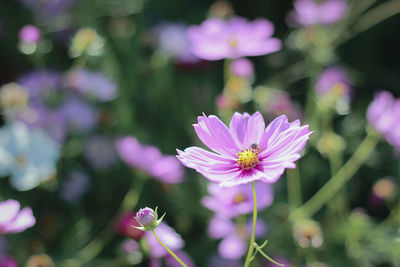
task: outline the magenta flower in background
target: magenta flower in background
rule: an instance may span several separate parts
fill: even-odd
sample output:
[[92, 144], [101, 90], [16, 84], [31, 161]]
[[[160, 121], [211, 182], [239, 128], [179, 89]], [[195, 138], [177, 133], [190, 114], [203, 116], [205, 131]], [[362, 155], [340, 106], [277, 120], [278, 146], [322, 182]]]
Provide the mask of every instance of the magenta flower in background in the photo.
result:
[[183, 170], [177, 159], [173, 156], [168, 156], [161, 154], [160, 150], [153, 146], [140, 144], [135, 137], [129, 136], [127, 137], [119, 138], [116, 143], [117, 152], [123, 161], [132, 167], [141, 170], [151, 176], [162, 182], [171, 184], [180, 183], [183, 179]]
[[249, 59], [245, 58], [238, 58], [240, 59], [236, 59], [232, 62], [230, 66], [232, 73], [239, 77], [244, 78], [251, 78], [254, 74], [254, 68], [253, 64]]
[[242, 114], [236, 112], [233, 116], [228, 129], [219, 118], [213, 115], [207, 117], [205, 115], [198, 117], [198, 123], [194, 125], [195, 131], [202, 142], [215, 152], [210, 152], [198, 147], [189, 147], [183, 151], [177, 150], [179, 160], [186, 166], [194, 169], [211, 181], [217, 183], [221, 186], [233, 186], [259, 180], [268, 183], [275, 183], [280, 177], [286, 168], [295, 168], [295, 161], [301, 157], [299, 153], [304, 147], [311, 133], [308, 129], [308, 125], [300, 126], [299, 120], [289, 123], [285, 114], [273, 120], [266, 129], [264, 119], [258, 111], [252, 115], [246, 113]]
[[373, 128], [384, 136], [388, 142], [396, 148], [396, 150], [400, 149], [400, 108], [400, 99], [394, 99], [391, 93], [386, 91], [382, 91], [375, 95], [374, 99], [368, 108], [367, 113], [367, 117], [368, 121], [372, 126]]
[[95, 72], [85, 69], [77, 69], [71, 71], [66, 75], [65, 82], [67, 86], [73, 89], [86, 96], [94, 98], [101, 101], [109, 101], [114, 99], [117, 95], [117, 87], [115, 83], [108, 78], [101, 72]]
[[32, 25], [27, 25], [22, 28], [21, 29], [19, 33], [19, 39], [21, 42], [34, 43], [38, 42], [40, 39], [41, 35], [40, 31], [36, 26]]
[[17, 261], [11, 256], [7, 255], [0, 255], [0, 266], [3, 267], [18, 267]]
[[21, 232], [28, 228], [32, 227], [36, 222], [35, 218], [32, 213], [32, 211], [28, 206], [20, 210], [20, 204], [18, 201], [9, 199], [11, 200], [0, 202], [0, 233], [4, 234], [9, 233], [16, 233]]
[[293, 27], [298, 26], [303, 26], [307, 27], [315, 25], [321, 25], [326, 26], [331, 25], [335, 23], [341, 19], [346, 15], [348, 8], [348, 4], [346, 0], [326, 0], [322, 1], [310, 0], [295, 0], [293, 3], [294, 7], [293, 11], [288, 14], [287, 21], [288, 25]]
[[248, 56], [259, 56], [275, 52], [281, 49], [281, 40], [271, 37], [274, 31], [274, 27], [272, 23], [265, 19], [260, 19], [250, 22], [243, 18], [235, 17], [226, 21], [219, 18], [211, 18], [205, 21], [199, 26], [192, 26], [188, 28], [188, 34], [191, 45], [191, 50], [194, 55], [202, 59], [209, 60], [218, 60], [226, 58], [236, 58]]
[[[253, 198], [250, 184], [242, 184], [234, 187], [222, 188], [216, 184], [210, 182], [208, 189], [210, 196], [205, 196], [202, 200], [203, 205], [216, 213], [219, 217], [230, 218], [243, 214], [247, 214], [253, 212]], [[273, 198], [273, 192], [272, 187], [268, 184], [257, 182], [255, 187], [256, 189], [258, 210], [262, 210], [272, 204]]]
[[122, 214], [121, 214], [117, 221], [115, 223], [114, 227], [115, 231], [121, 235], [138, 240], [142, 238], [145, 232], [130, 226], [141, 227], [135, 218], [136, 214], [135, 212], [127, 212]]

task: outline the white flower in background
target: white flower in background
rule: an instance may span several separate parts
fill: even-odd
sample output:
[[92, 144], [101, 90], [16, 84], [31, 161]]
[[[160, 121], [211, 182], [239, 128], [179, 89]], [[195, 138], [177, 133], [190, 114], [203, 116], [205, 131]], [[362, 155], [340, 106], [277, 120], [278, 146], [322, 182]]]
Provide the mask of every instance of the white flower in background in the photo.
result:
[[0, 129], [0, 176], [5, 176], [10, 175], [11, 183], [14, 188], [21, 191], [29, 190], [35, 187], [41, 182], [50, 178], [56, 173], [56, 163], [59, 157], [60, 146], [44, 132], [38, 129], [29, 129], [26, 125], [21, 122], [14, 122]]

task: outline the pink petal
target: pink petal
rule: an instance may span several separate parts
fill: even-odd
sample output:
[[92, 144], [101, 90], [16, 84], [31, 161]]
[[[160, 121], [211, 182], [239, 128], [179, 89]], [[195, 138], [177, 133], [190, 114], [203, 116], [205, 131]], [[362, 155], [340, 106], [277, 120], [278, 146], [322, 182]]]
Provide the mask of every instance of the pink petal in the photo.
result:
[[8, 232], [13, 233], [20, 232], [34, 225], [36, 221], [34, 217], [30, 208], [26, 207], [20, 211], [15, 219], [4, 227], [4, 232]]
[[2, 225], [7, 223], [14, 219], [17, 215], [18, 212], [20, 208], [20, 205], [18, 201], [9, 199], [11, 200], [3, 201], [5, 202], [0, 202], [0, 228], [2, 228]]
[[219, 254], [224, 258], [229, 259], [239, 259], [245, 254], [246, 250], [246, 244], [244, 240], [236, 233], [234, 233], [223, 239], [219, 245], [218, 250]]
[[208, 230], [209, 236], [215, 239], [219, 239], [224, 237], [230, 234], [234, 231], [235, 231], [235, 224], [229, 219], [222, 218], [215, 216], [210, 220]]
[[198, 124], [193, 125], [198, 136], [201, 141], [207, 146], [211, 149], [223, 155], [229, 156], [235, 159], [237, 153], [240, 149], [236, 143], [230, 132], [223, 122], [217, 117], [213, 115], [208, 116], [202, 115], [204, 116], [198, 117]]
[[232, 135], [239, 144], [241, 148], [245, 148], [249, 147], [253, 143], [259, 144], [264, 133], [265, 125], [264, 119], [261, 114], [257, 112], [250, 116], [250, 115], [246, 113], [242, 114], [236, 112], [232, 117], [230, 124], [230, 131]]
[[240, 172], [240, 168], [236, 165], [236, 161], [228, 158], [205, 150], [201, 148], [195, 147], [189, 147], [183, 151], [177, 150], [178, 154], [178, 159], [187, 167], [194, 169], [210, 180], [215, 182], [219, 182], [224, 179], [231, 178], [237, 176]]

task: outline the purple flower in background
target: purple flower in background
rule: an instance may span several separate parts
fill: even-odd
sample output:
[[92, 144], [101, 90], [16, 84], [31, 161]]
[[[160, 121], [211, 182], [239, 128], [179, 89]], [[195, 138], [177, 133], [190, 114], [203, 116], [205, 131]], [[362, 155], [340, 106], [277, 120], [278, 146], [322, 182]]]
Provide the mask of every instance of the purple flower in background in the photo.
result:
[[367, 117], [368, 121], [372, 126], [376, 130], [384, 136], [388, 142], [394, 146], [396, 150], [400, 149], [400, 109], [400, 99], [394, 99], [391, 93], [386, 91], [382, 91], [375, 95], [375, 98], [369, 106], [367, 112]]
[[339, 67], [331, 67], [324, 70], [320, 75], [317, 80], [315, 87], [316, 93], [318, 97], [322, 103], [329, 107], [336, 108], [339, 113], [344, 114], [348, 113], [351, 95], [351, 91], [350, 80], [346, 72], [343, 68]]
[[18, 118], [31, 127], [37, 127], [45, 131], [53, 138], [57, 141], [61, 143], [65, 141], [66, 136], [65, 117], [62, 111], [58, 109], [49, 108], [42, 104], [38, 103], [34, 103], [27, 112], [22, 113]]
[[[161, 223], [155, 230], [157, 235], [164, 244], [173, 251], [179, 251], [184, 246], [184, 242], [179, 234], [175, 232], [175, 230], [164, 223]], [[167, 256], [169, 254], [165, 248], [161, 246], [154, 236], [152, 232], [145, 232], [144, 237], [147, 242], [150, 252], [151, 257], [158, 258]]]
[[92, 97], [101, 101], [109, 101], [114, 99], [117, 95], [117, 88], [116, 84], [104, 75], [103, 73], [90, 71], [86, 69], [78, 69], [71, 71], [67, 74], [65, 79], [66, 85], [77, 91], [85, 96]]
[[18, 267], [17, 261], [11, 256], [7, 255], [0, 255], [0, 266], [3, 267]]
[[341, 19], [346, 15], [348, 8], [348, 4], [346, 0], [326, 0], [322, 1], [310, 0], [296, 0], [293, 2], [294, 10], [288, 15], [287, 20], [289, 26], [298, 26], [298, 25], [307, 27], [315, 25], [321, 25], [326, 26], [331, 25], [335, 23]]
[[66, 100], [61, 108], [66, 120], [66, 123], [71, 132], [76, 132], [80, 133], [83, 132], [87, 132], [94, 128], [98, 121], [99, 117], [99, 113], [95, 108], [85, 101], [79, 98], [75, 97], [71, 97]]
[[[236, 260], [241, 258], [245, 254], [247, 247], [247, 238], [251, 235], [252, 227], [252, 222], [250, 221], [244, 228], [237, 226], [229, 219], [216, 216], [210, 222], [208, 230], [210, 237], [217, 239], [223, 238], [218, 247], [218, 252], [221, 257], [227, 259], [232, 259]], [[256, 237], [260, 237], [266, 235], [266, 227], [265, 223], [261, 220], [257, 220], [256, 227]]]
[[38, 103], [36, 102], [42, 103], [46, 101], [56, 92], [60, 90], [61, 84], [61, 77], [59, 73], [55, 71], [47, 70], [35, 70], [24, 75], [20, 77], [19, 82], [29, 93], [30, 100], [29, 98], [30, 103]]
[[343, 68], [337, 67], [331, 67], [324, 70], [320, 75], [316, 83], [315, 88], [316, 92], [319, 97], [322, 97], [327, 94], [334, 93], [338, 95], [349, 95], [351, 90], [349, 78], [346, 72]]
[[122, 242], [121, 247], [122, 251], [127, 254], [130, 254], [140, 250], [139, 243], [134, 240], [130, 239], [126, 239]]
[[79, 202], [88, 190], [90, 186], [90, 179], [87, 174], [81, 171], [72, 171], [69, 175], [67, 179], [62, 184], [60, 188], [59, 194], [61, 199], [65, 201], [73, 204]]
[[32, 211], [28, 206], [20, 210], [20, 202], [11, 199], [6, 201], [0, 202], [0, 233], [4, 234], [9, 233], [16, 233], [21, 232], [28, 228], [32, 227], [36, 222], [35, 218], [32, 213]]
[[253, 64], [249, 59], [243, 58], [238, 58], [240, 59], [235, 59], [231, 64], [230, 66], [232, 73], [239, 77], [244, 78], [251, 78], [254, 74], [254, 68]]
[[38, 42], [40, 39], [41, 35], [40, 31], [36, 26], [32, 25], [26, 25], [20, 30], [19, 34], [19, 38], [21, 42], [34, 43]]
[[[249, 184], [243, 184], [236, 186], [227, 188], [223, 188], [213, 183], [209, 183], [208, 188], [210, 196], [205, 196], [202, 200], [203, 205], [209, 209], [214, 211], [219, 217], [230, 218], [243, 214], [247, 214], [253, 212], [253, 199], [251, 185]], [[273, 198], [273, 191], [271, 185], [264, 183], [256, 182], [256, 189], [258, 210], [262, 210], [272, 204]]]
[[158, 50], [163, 56], [172, 58], [183, 63], [195, 63], [200, 60], [190, 51], [190, 47], [189, 40], [187, 34], [187, 26], [183, 24], [175, 23], [163, 23], [156, 28], [157, 40], [157, 44]]
[[85, 156], [88, 161], [93, 168], [98, 170], [102, 170], [110, 168], [116, 161], [117, 159], [115, 152], [115, 148], [113, 142], [108, 137], [100, 135], [96, 135], [98, 136], [93, 136], [88, 138], [85, 147]]
[[198, 118], [198, 123], [193, 125], [200, 140], [215, 152], [210, 152], [198, 147], [189, 147], [183, 151], [178, 150], [178, 157], [185, 166], [194, 169], [213, 182], [217, 182], [221, 186], [233, 186], [248, 183], [259, 180], [268, 183], [275, 183], [280, 177], [286, 168], [295, 168], [295, 161], [301, 157], [299, 153], [305, 145], [311, 133], [308, 129], [308, 125], [300, 126], [299, 120], [289, 123], [285, 114], [273, 120], [266, 129], [264, 119], [258, 111], [252, 115], [246, 113], [242, 114], [236, 112], [233, 116], [228, 129], [219, 118], [213, 115], [208, 117], [204, 115]]
[[162, 182], [174, 184], [183, 181], [183, 170], [176, 157], [162, 155], [159, 149], [153, 146], [145, 145], [140, 144], [135, 137], [129, 136], [127, 137], [119, 138], [116, 142], [117, 151], [122, 160], [130, 166], [141, 170]]
[[59, 14], [64, 12], [77, 1], [75, 0], [54, 0], [50, 1], [36, 0], [19, 0], [22, 4], [31, 10], [39, 17], [41, 17], [41, 19], [46, 19], [49, 17], [53, 17]]
[[211, 18], [205, 21], [199, 26], [191, 26], [188, 30], [188, 34], [191, 44], [191, 50], [193, 54], [200, 58], [207, 60], [218, 60], [226, 58], [236, 58], [248, 56], [258, 56], [263, 55], [281, 50], [281, 42], [276, 38], [271, 38], [275, 28], [272, 23], [265, 19], [260, 19], [250, 22], [243, 18], [235, 17], [226, 21], [219, 18]]

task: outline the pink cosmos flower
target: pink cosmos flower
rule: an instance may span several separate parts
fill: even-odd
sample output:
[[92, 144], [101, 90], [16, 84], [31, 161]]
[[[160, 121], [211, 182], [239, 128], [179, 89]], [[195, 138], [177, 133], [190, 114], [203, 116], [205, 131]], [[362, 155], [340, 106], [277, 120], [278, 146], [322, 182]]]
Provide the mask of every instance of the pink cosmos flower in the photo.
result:
[[325, 0], [321, 2], [314, 0], [295, 0], [293, 4], [295, 9], [288, 15], [287, 20], [289, 26], [296, 26], [301, 25], [306, 27], [316, 25], [318, 24], [326, 26], [331, 25], [335, 23], [341, 19], [346, 15], [348, 8], [348, 4], [346, 0]]
[[280, 177], [286, 168], [295, 168], [295, 161], [301, 157], [299, 153], [305, 145], [311, 133], [308, 129], [308, 125], [300, 126], [300, 120], [289, 123], [285, 115], [276, 118], [265, 129], [265, 123], [261, 114], [257, 112], [252, 115], [246, 113], [242, 114], [236, 112], [233, 116], [228, 129], [219, 118], [213, 115], [209, 116], [205, 115], [198, 117], [198, 123], [193, 125], [200, 140], [215, 152], [210, 152], [198, 147], [189, 147], [183, 151], [177, 150], [180, 161], [186, 166], [194, 169], [213, 182], [217, 182], [221, 186], [233, 186], [259, 180], [268, 183], [275, 183]]
[[367, 112], [367, 117], [368, 121], [373, 127], [376, 130], [384, 136], [388, 142], [396, 148], [396, 150], [400, 150], [400, 99], [395, 99], [390, 92], [384, 91], [377, 94], [372, 102], [369, 106]]
[[32, 211], [28, 206], [20, 210], [20, 205], [18, 201], [11, 199], [0, 203], [0, 233], [16, 233], [21, 232], [28, 228], [32, 227], [36, 221], [32, 213]]
[[151, 176], [161, 181], [161, 182], [173, 184], [180, 183], [183, 179], [183, 170], [177, 159], [173, 156], [168, 156], [162, 155], [159, 149], [152, 146], [140, 144], [135, 137], [129, 136], [121, 138], [116, 141], [116, 145], [117, 151], [122, 160], [134, 168], [137, 168], [145, 172]]
[[[218, 247], [218, 252], [221, 257], [227, 259], [239, 259], [245, 254], [247, 246], [246, 244], [247, 240], [246, 239], [251, 236], [252, 228], [252, 222], [250, 219], [244, 228], [236, 225], [232, 220], [216, 216], [212, 218], [209, 224], [208, 233], [211, 238], [218, 239], [222, 239]], [[256, 238], [264, 237], [267, 231], [267, 226], [263, 221], [258, 219], [256, 223]]]
[[[205, 196], [202, 200], [203, 205], [214, 212], [221, 217], [226, 218], [231, 218], [243, 214], [247, 214], [252, 212], [254, 203], [250, 184], [244, 184], [233, 187], [223, 188], [214, 183], [210, 183], [208, 186], [209, 196]], [[271, 185], [259, 182], [256, 182], [256, 190], [258, 206], [258, 210], [262, 210], [272, 204], [273, 198], [273, 191]]]
[[271, 38], [275, 28], [272, 23], [265, 19], [258, 19], [253, 22], [250, 22], [243, 18], [235, 17], [226, 21], [220, 18], [211, 18], [205, 21], [199, 26], [191, 26], [188, 30], [188, 36], [191, 43], [191, 50], [194, 55], [202, 59], [209, 60], [218, 60], [226, 58], [236, 58], [248, 56], [258, 56], [263, 55], [281, 50], [281, 42], [276, 38]]
[[251, 78], [254, 74], [254, 68], [253, 64], [249, 59], [245, 58], [238, 58], [240, 59], [236, 59], [231, 63], [230, 68], [233, 74], [234, 74], [239, 77], [244, 78]]

